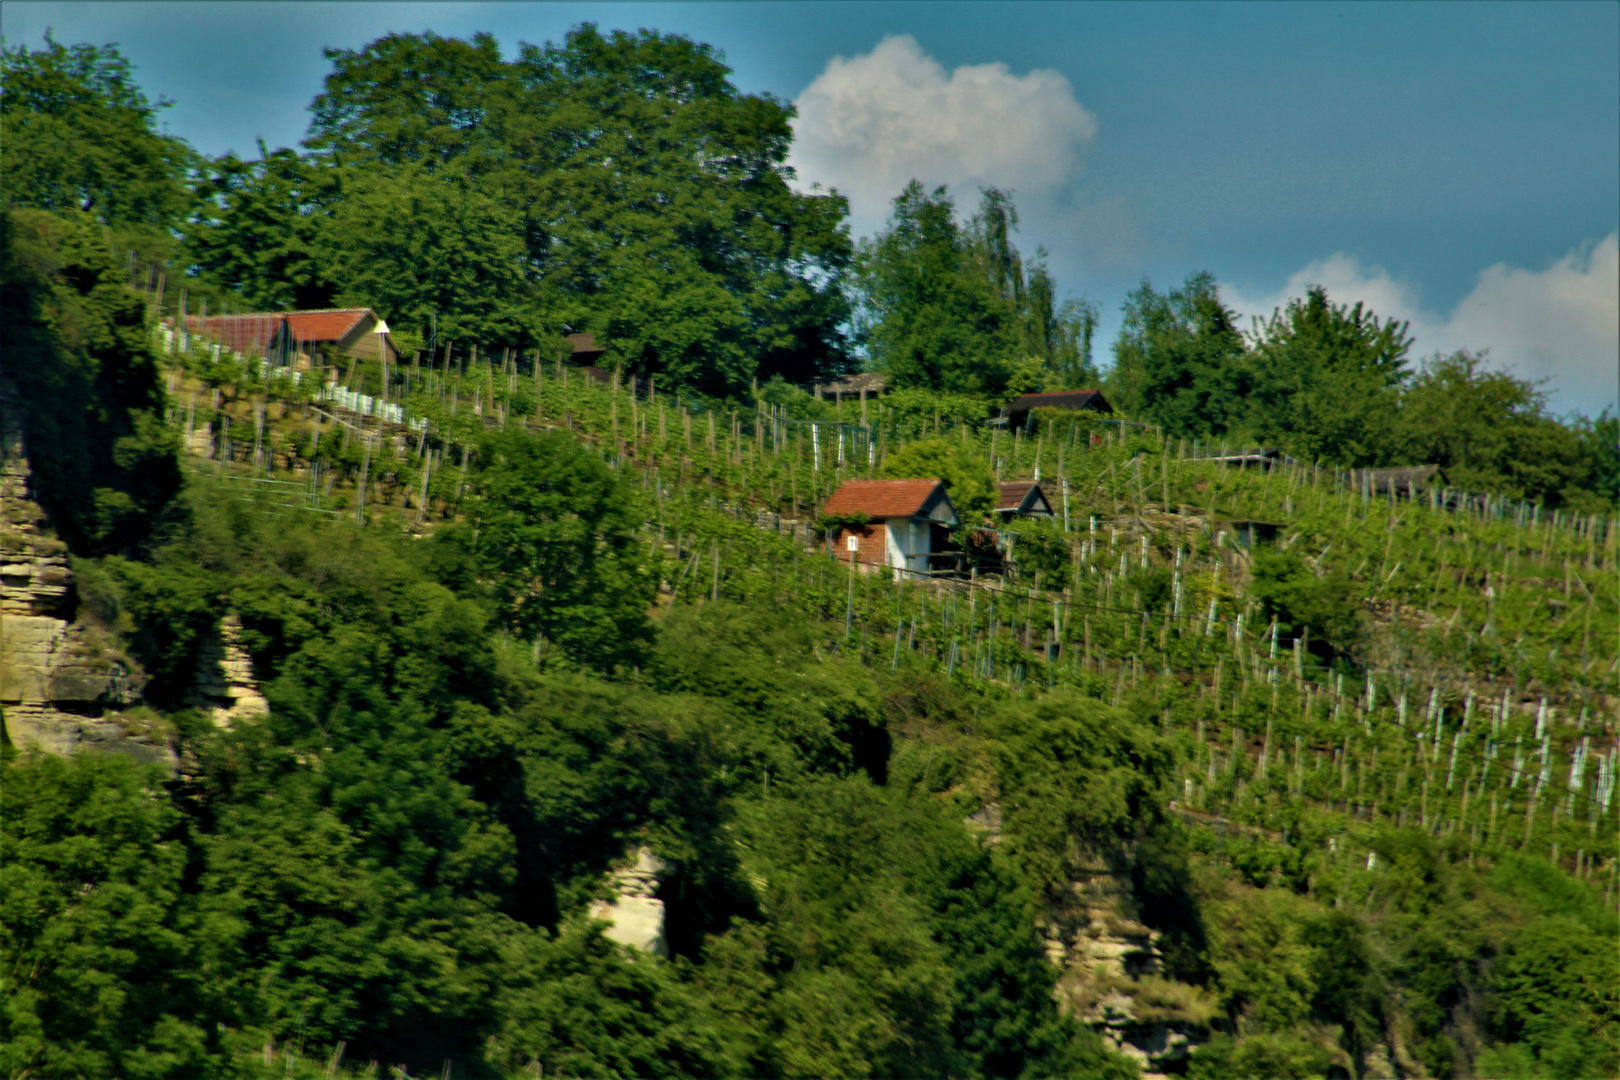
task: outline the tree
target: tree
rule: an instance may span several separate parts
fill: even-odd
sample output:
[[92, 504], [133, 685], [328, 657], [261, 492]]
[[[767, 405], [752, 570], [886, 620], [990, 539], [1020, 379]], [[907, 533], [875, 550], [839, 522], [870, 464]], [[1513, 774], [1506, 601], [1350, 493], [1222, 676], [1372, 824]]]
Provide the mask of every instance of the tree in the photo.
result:
[[126, 285], [122, 271], [114, 264], [105, 228], [81, 211], [16, 210], [0, 215], [0, 318], [6, 327], [6, 371], [20, 390], [35, 490], [60, 535], [78, 555], [135, 550], [173, 507], [182, 485], [176, 431], [164, 421], [165, 397], [150, 340], [144, 300]]
[[486, 167], [495, 161], [500, 143], [500, 123], [512, 115], [499, 91], [511, 76], [494, 37], [486, 33], [475, 34], [470, 41], [443, 38], [431, 32], [418, 35], [388, 34], [360, 50], [325, 48], [323, 54], [334, 67], [311, 106], [311, 124], [306, 146], [319, 155], [377, 166], [421, 165], [430, 168], [454, 163], [463, 168], [478, 168], [467, 157], [475, 154]]
[[1548, 416], [1545, 396], [1533, 383], [1484, 366], [1484, 356], [1463, 351], [1444, 357], [1436, 356], [1422, 366], [1404, 398], [1401, 422], [1415, 458], [1443, 466], [1453, 486], [1473, 491], [1498, 493], [1557, 506], [1573, 504], [1593, 510], [1612, 504], [1612, 490], [1603, 492], [1604, 475], [1614, 476], [1613, 444], [1598, 434], [1605, 420], [1594, 422], [1586, 436]]
[[372, 306], [388, 321], [424, 329], [434, 324], [441, 338], [531, 345], [548, 331], [535, 304], [535, 285], [526, 269], [519, 213], [467, 184], [465, 178], [411, 165], [388, 171], [345, 168], [335, 177], [339, 191], [317, 232], [327, 275], [334, 283], [337, 304]]
[[489, 440], [481, 449], [468, 512], [473, 558], [488, 576], [500, 622], [527, 641], [541, 634], [578, 665], [608, 669], [637, 662], [649, 639], [646, 616], [654, 582], [643, 562], [642, 547], [635, 534], [639, 520], [629, 494], [601, 461], [560, 432], [536, 438], [514, 433]]
[[1146, 280], [1126, 298], [1123, 327], [1114, 347], [1115, 363], [1110, 387], [1123, 411], [1161, 425], [1171, 436], [1196, 437], [1224, 434], [1241, 424], [1247, 396], [1254, 384], [1247, 360], [1247, 350], [1232, 312], [1220, 301], [1214, 277], [1207, 273], [1191, 274], [1180, 289], [1159, 295]]
[[195, 155], [183, 141], [157, 131], [157, 114], [168, 102], [151, 103], [135, 84], [130, 63], [113, 46], [63, 45], [48, 36], [43, 50], [0, 49], [0, 135], [8, 205], [58, 211], [85, 211], [104, 224], [160, 232], [174, 226], [191, 202], [187, 178]]
[[[990, 240], [980, 267], [970, 251], [970, 239], [955, 218], [955, 205], [944, 186], [928, 192], [914, 180], [895, 198], [889, 224], [875, 237], [862, 243], [856, 262], [855, 281], [860, 295], [861, 329], [873, 368], [887, 372], [897, 385], [965, 393], [1002, 393], [1017, 349], [1016, 302], [997, 288], [1021, 280], [1014, 254], [994, 244], [1003, 234], [1004, 215], [981, 227]], [[999, 201], [991, 198], [991, 211], [1005, 209]]]
[[1282, 444], [1304, 460], [1321, 459], [1347, 468], [1400, 463], [1398, 415], [1400, 392], [1405, 374], [1404, 358], [1411, 343], [1406, 322], [1380, 319], [1358, 302], [1353, 306], [1331, 304], [1323, 287], [1312, 286], [1303, 300], [1295, 299], [1273, 314], [1261, 331], [1251, 359], [1252, 379], [1244, 424], [1260, 438]]
[[335, 68], [315, 106], [308, 145], [327, 166], [386, 172], [407, 167], [458, 179], [461, 191], [476, 191], [517, 216], [510, 233], [522, 241], [518, 272], [542, 290], [534, 302], [556, 325], [597, 332], [608, 350], [607, 364], [708, 393], [740, 393], [755, 377], [809, 381], [842, 367], [843, 280], [850, 253], [841, 195], [794, 193], [784, 161], [791, 139], [792, 108], [772, 98], [738, 93], [716, 51], [682, 37], [651, 32], [602, 34], [588, 24], [572, 30], [562, 44], [523, 45], [515, 62], [503, 62], [493, 39], [481, 35], [470, 42], [394, 34], [357, 51], [328, 51]]
[[178, 1078], [213, 1074], [217, 1022], [232, 1019], [210, 992], [206, 974], [216, 948], [229, 943], [229, 926], [199, 921], [184, 901], [187, 851], [176, 835], [179, 816], [153, 788], [159, 778], [125, 757], [88, 754], [69, 759], [36, 753], [5, 767], [5, 797], [0, 806], [0, 858], [6, 869], [6, 884], [0, 904], [0, 953], [7, 973], [0, 1044], [0, 1067], [9, 1075], [53, 1078], [123, 1075]]
[[320, 230], [338, 189], [335, 174], [312, 165], [287, 148], [268, 153], [261, 149], [261, 158], [247, 163], [230, 154], [214, 161], [199, 181], [200, 203], [184, 229], [193, 267], [205, 281], [236, 293], [254, 307], [265, 309], [316, 309], [332, 306], [336, 286], [327, 260]]
[[1091, 350], [1098, 317], [1096, 307], [1090, 301], [1071, 299], [1058, 303], [1056, 283], [1047, 266], [1045, 247], [1038, 247], [1035, 259], [1026, 272], [1024, 260], [1010, 238], [1018, 223], [1017, 210], [1009, 194], [993, 187], [982, 190], [980, 206], [965, 229], [971, 259], [999, 295], [1011, 301], [1016, 311], [1017, 354], [1008, 389], [1020, 392], [1084, 388], [1098, 383], [1091, 362]]

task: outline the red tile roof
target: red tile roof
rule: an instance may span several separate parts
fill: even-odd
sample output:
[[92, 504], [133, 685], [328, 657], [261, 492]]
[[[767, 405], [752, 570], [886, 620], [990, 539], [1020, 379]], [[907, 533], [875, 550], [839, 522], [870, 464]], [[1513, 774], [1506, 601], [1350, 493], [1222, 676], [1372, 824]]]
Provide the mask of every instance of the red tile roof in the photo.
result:
[[351, 332], [361, 320], [371, 314], [369, 308], [290, 312], [285, 315], [290, 331], [298, 342], [334, 342], [342, 339]]
[[264, 351], [284, 326], [288, 327], [294, 339], [300, 344], [341, 341], [365, 318], [375, 316], [369, 308], [312, 311], [251, 313], [209, 317], [205, 320], [199, 317], [188, 317], [187, 322], [192, 331], [204, 334], [228, 348], [246, 353]]
[[873, 519], [912, 517], [920, 514], [942, 482], [937, 479], [906, 479], [902, 480], [856, 481], [845, 482], [823, 505], [823, 514], [830, 516], [863, 514]]
[[234, 315], [201, 317], [188, 317], [187, 323], [190, 330], [216, 342], [228, 349], [246, 354], [259, 354], [264, 352], [281, 327], [284, 316], [280, 313]]

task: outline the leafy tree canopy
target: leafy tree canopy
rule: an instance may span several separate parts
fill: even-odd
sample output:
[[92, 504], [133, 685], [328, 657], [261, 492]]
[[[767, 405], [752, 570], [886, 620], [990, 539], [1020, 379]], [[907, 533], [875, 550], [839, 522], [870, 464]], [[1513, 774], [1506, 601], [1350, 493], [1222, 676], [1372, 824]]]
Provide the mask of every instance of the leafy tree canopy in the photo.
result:
[[183, 141], [160, 132], [156, 120], [166, 101], [151, 103], [135, 83], [131, 64], [112, 46], [64, 45], [47, 36], [45, 48], [30, 51], [25, 45], [0, 51], [0, 154], [6, 176], [6, 203], [13, 207], [86, 211], [104, 224], [161, 232], [169, 228], [185, 211], [192, 197], [186, 181], [196, 157]]
[[20, 390], [36, 480], [34, 490], [62, 536], [79, 553], [127, 552], [142, 543], [164, 516], [181, 486], [177, 432], [164, 421], [165, 396], [148, 332], [144, 302], [125, 282], [122, 270], [114, 264], [105, 229], [82, 210], [56, 214], [22, 208], [0, 214], [0, 316], [7, 327], [6, 372]]
[[1096, 309], [1083, 301], [1056, 302], [1056, 286], [1044, 264], [1044, 251], [1028, 274], [1011, 237], [1018, 219], [1010, 196], [994, 188], [983, 191], [978, 212], [965, 224], [957, 220], [954, 201], [944, 186], [929, 192], [913, 180], [894, 201], [889, 223], [876, 237], [863, 242], [856, 262], [857, 322], [873, 368], [887, 372], [898, 386], [971, 394], [1063, 388], [1091, 381], [1090, 346], [1096, 323]]
[[1190, 274], [1181, 288], [1160, 295], [1146, 280], [1126, 298], [1123, 326], [1114, 347], [1115, 364], [1111, 376], [1117, 405], [1128, 413], [1161, 425], [1172, 436], [1222, 435], [1240, 426], [1254, 381], [1234, 314], [1221, 302], [1214, 277], [1207, 273]]
[[[389, 35], [359, 50], [327, 50], [335, 68], [313, 108], [307, 158], [269, 157], [257, 165], [221, 161], [212, 178], [213, 205], [195, 233], [204, 272], [264, 296], [286, 300], [322, 286], [339, 302], [369, 303], [402, 328], [424, 330], [433, 316], [446, 335], [508, 345], [565, 329], [595, 331], [609, 351], [607, 365], [708, 394], [738, 393], [757, 377], [809, 381], [842, 365], [843, 277], [850, 255], [842, 196], [792, 191], [786, 161], [792, 108], [770, 97], [740, 94], [716, 51], [677, 35], [602, 33], [587, 23], [558, 44], [524, 45], [509, 63], [488, 34], [464, 42], [431, 35]], [[266, 224], [282, 235], [265, 254], [252, 242]]]
[[648, 637], [646, 614], [654, 582], [647, 570], [645, 552], [634, 534], [641, 519], [630, 495], [603, 463], [564, 434], [556, 433], [537, 440], [522, 436], [491, 439], [482, 449], [468, 515], [472, 536], [456, 536], [440, 542], [465, 543], [489, 590], [502, 623], [527, 641], [541, 634], [577, 663], [604, 668], [635, 662]]
[[1247, 426], [1264, 440], [1279, 442], [1304, 460], [1324, 459], [1344, 465], [1363, 467], [1386, 462], [1398, 437], [1398, 412], [1405, 369], [1404, 358], [1411, 342], [1403, 322], [1379, 319], [1359, 302], [1353, 306], [1331, 304], [1324, 287], [1314, 286], [1303, 300], [1293, 300], [1263, 325], [1251, 361], [1254, 382], [1248, 398]]
[[1482, 355], [1460, 352], [1447, 357], [1435, 357], [1421, 367], [1404, 398], [1402, 418], [1413, 457], [1444, 466], [1453, 485], [1468, 490], [1489, 490], [1554, 505], [1576, 505], [1589, 511], [1601, 505], [1604, 495], [1613, 500], [1620, 459], [1615, 437], [1620, 425], [1607, 413], [1597, 421], [1571, 427], [1560, 423], [1548, 414], [1545, 395], [1532, 383], [1485, 367]]

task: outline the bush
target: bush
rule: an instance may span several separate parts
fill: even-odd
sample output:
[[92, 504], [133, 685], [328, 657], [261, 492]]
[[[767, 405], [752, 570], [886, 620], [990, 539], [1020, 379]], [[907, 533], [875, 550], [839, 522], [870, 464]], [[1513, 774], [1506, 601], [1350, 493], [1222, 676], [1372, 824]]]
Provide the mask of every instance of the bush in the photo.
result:
[[1258, 602], [1263, 616], [1278, 620], [1280, 635], [1288, 637], [1306, 636], [1306, 648], [1325, 659], [1348, 652], [1360, 638], [1360, 608], [1356, 601], [1353, 584], [1341, 569], [1315, 573], [1298, 552], [1263, 550], [1256, 554], [1252, 563], [1249, 596]]

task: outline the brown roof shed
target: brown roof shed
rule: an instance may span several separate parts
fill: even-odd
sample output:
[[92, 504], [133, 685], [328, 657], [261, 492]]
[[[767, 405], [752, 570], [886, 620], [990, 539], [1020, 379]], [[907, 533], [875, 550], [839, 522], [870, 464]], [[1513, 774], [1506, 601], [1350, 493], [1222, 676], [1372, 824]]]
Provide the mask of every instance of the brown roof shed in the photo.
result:
[[1051, 505], [1039, 483], [1032, 480], [998, 482], [998, 497], [996, 510], [1005, 518], [1015, 516], [1038, 517], [1052, 517], [1054, 513]]
[[1009, 426], [1017, 427], [1025, 423], [1033, 409], [1048, 408], [1109, 413], [1114, 409], [1098, 389], [1085, 390], [1029, 394], [1022, 395], [1011, 402], [1003, 411], [1002, 416]]

